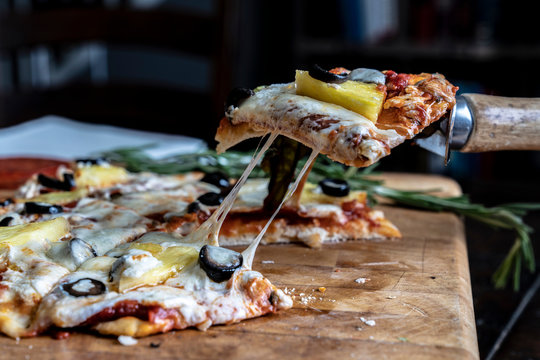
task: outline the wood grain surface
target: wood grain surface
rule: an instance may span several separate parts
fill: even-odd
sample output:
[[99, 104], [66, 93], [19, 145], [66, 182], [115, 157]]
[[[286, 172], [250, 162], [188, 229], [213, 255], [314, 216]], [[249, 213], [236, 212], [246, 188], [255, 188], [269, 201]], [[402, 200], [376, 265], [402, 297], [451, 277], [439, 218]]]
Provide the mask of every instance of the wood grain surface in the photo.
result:
[[469, 139], [464, 147], [459, 151], [464, 152], [478, 152], [508, 150], [540, 150], [540, 98], [515, 98], [473, 94], [463, 94], [473, 114], [474, 122], [474, 127]]
[[[462, 221], [453, 214], [427, 212], [385, 206], [381, 206], [385, 213], [400, 229], [405, 237], [401, 239], [374, 241], [358, 241], [325, 245], [320, 249], [312, 249], [299, 245], [269, 245], [259, 247], [253, 267], [264, 274], [275, 284], [295, 297], [293, 309], [227, 326], [212, 327], [205, 332], [191, 329], [140, 339], [137, 345], [128, 347], [120, 345], [115, 338], [80, 333], [63, 340], [54, 340], [46, 336], [17, 341], [0, 336], [0, 359], [116, 359], [324, 359], [478, 359], [478, 352], [465, 239]], [[394, 174], [392, 180], [413, 176], [416, 187], [442, 188], [442, 193], [454, 194], [458, 185], [447, 179], [429, 176]], [[319, 287], [325, 287], [327, 291], [321, 292]]]

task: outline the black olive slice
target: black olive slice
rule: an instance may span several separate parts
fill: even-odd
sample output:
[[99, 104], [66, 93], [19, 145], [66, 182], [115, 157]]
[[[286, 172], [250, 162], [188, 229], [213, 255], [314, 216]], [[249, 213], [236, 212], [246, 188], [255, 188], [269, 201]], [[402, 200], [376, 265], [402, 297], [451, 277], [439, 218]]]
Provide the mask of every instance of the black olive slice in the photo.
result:
[[331, 196], [338, 197], [344, 197], [348, 195], [350, 191], [349, 185], [346, 180], [328, 178], [319, 182], [319, 186], [320, 186], [324, 194]]
[[62, 206], [58, 205], [54, 205], [45, 203], [33, 202], [26, 202], [24, 206], [24, 212], [27, 214], [56, 214], [64, 212]]
[[75, 297], [88, 296], [100, 295], [106, 292], [106, 288], [105, 284], [100, 281], [94, 279], [88, 278], [83, 278], [71, 283], [67, 283], [62, 285], [63, 290]]
[[69, 246], [70, 252], [76, 266], [81, 264], [88, 259], [97, 256], [97, 254], [90, 244], [82, 239], [78, 238], [74, 238], [69, 241]]
[[63, 179], [64, 184], [66, 184], [66, 187], [69, 186], [69, 189], [67, 190], [70, 190], [76, 186], [74, 175], [71, 173], [64, 173], [63, 176], [64, 181]]
[[343, 82], [347, 80], [347, 76], [345, 75], [341, 75], [335, 74], [325, 70], [318, 65], [316, 64], [312, 66], [311, 66], [308, 71], [310, 76], [318, 80], [329, 83], [336, 83]]
[[361, 68], [357, 68], [352, 71], [349, 75], [349, 80], [366, 83], [371, 83], [380, 84], [384, 85], [386, 83], [386, 79], [385, 75], [381, 72], [377, 70], [373, 69]]
[[217, 171], [216, 172], [208, 173], [200, 180], [203, 182], [205, 182], [216, 186], [222, 188], [226, 188], [230, 186], [230, 183], [228, 178], [224, 173]]
[[8, 198], [2, 201], [0, 201], [0, 207], [4, 207], [9, 205], [15, 202], [14, 201], [14, 200], [10, 198]]
[[38, 176], [38, 182], [42, 185], [48, 188], [60, 190], [67, 191], [71, 190], [75, 185], [73, 174], [69, 173], [64, 173], [63, 177], [63, 181], [40, 174]]
[[112, 265], [108, 275], [109, 277], [109, 281], [112, 282], [116, 281], [124, 270], [126, 259], [126, 255], [125, 255], [118, 258], [117, 259]]
[[234, 88], [228, 95], [225, 104], [225, 113], [229, 112], [231, 106], [234, 108], [238, 107], [242, 102], [244, 100], [254, 95], [254, 94], [253, 90], [247, 88], [243, 88], [239, 87], [240, 88]]
[[101, 165], [109, 163], [103, 158], [83, 158], [81, 159], [77, 159], [74, 161], [78, 164], [85, 165]]
[[210, 279], [216, 282], [222, 282], [230, 279], [236, 269], [242, 266], [243, 260], [242, 254], [232, 250], [216, 246], [206, 245], [201, 248], [199, 256], [199, 263], [201, 267], [206, 273]]
[[12, 219], [13, 221], [13, 217], [9, 216], [8, 216], [4, 218], [0, 221], [0, 227], [3, 227], [8, 226], [11, 221]]
[[197, 200], [201, 203], [208, 206], [217, 206], [221, 204], [223, 202], [224, 198], [222, 194], [211, 192], [209, 192], [199, 196]]
[[190, 203], [187, 208], [187, 213], [194, 213], [200, 210], [200, 203], [199, 201], [195, 201], [191, 203]]

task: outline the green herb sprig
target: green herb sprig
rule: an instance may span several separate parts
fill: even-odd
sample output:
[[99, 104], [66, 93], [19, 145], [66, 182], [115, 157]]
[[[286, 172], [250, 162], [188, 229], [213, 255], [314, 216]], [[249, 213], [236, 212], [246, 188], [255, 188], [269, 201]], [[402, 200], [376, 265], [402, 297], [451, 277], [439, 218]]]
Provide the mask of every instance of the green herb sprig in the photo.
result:
[[[392, 200], [395, 204], [433, 211], [449, 211], [483, 223], [491, 227], [512, 230], [516, 235], [515, 241], [508, 254], [492, 277], [495, 287], [504, 289], [511, 277], [514, 290], [518, 291], [523, 265], [531, 272], [535, 272], [535, 261], [534, 252], [530, 237], [533, 229], [523, 222], [522, 217], [530, 211], [540, 210], [540, 203], [513, 203], [490, 207], [472, 203], [466, 195], [455, 197], [442, 197], [431, 195], [425, 191], [410, 191], [398, 190], [386, 187], [383, 182], [372, 178], [374, 166], [363, 169], [348, 167], [329, 161], [324, 157], [320, 156], [315, 163], [309, 176], [309, 181], [316, 182], [328, 177], [346, 179], [353, 189], [367, 191], [369, 202], [376, 203], [376, 196]], [[253, 156], [243, 152], [231, 151], [218, 155], [213, 149], [196, 153], [176, 155], [157, 160], [148, 156], [143, 152], [148, 147], [141, 147], [117, 149], [100, 154], [111, 161], [122, 163], [130, 171], [137, 172], [148, 171], [164, 174], [172, 174], [198, 170], [206, 172], [221, 171], [232, 177], [239, 177]], [[250, 177], [262, 177], [267, 176], [261, 168], [255, 168]], [[299, 167], [303, 166], [306, 160], [300, 160]]]

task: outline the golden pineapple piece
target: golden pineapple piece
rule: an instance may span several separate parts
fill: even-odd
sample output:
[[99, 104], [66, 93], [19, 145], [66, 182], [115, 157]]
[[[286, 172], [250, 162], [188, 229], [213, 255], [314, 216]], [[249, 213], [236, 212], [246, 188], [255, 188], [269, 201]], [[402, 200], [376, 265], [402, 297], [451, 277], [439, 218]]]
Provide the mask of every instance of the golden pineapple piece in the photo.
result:
[[13, 246], [18, 246], [23, 245], [29, 241], [46, 239], [53, 242], [57, 241], [64, 237], [70, 233], [70, 226], [67, 220], [63, 217], [59, 217], [54, 219], [46, 221], [19, 225], [4, 227], [0, 227], [0, 247]]
[[62, 205], [70, 203], [78, 200], [82, 198], [88, 194], [88, 190], [85, 188], [81, 188], [71, 191], [65, 191], [53, 192], [39, 195], [33, 198], [29, 199], [24, 199], [23, 202], [41, 202], [51, 204], [55, 204]]
[[324, 82], [311, 77], [307, 71], [297, 70], [295, 82], [296, 86], [296, 94], [301, 95], [308, 96], [315, 99], [338, 105], [362, 115], [371, 121], [376, 122], [382, 108], [386, 95], [385, 89], [376, 84], [359, 82], [350, 80], [337, 84]]
[[[122, 273], [119, 280], [119, 291], [123, 292], [145, 285], [156, 285], [162, 283], [197, 261], [198, 253], [196, 249], [192, 247], [182, 246], [175, 246], [164, 248], [157, 244], [145, 243], [139, 244], [132, 244], [129, 249], [137, 249], [147, 251], [151, 253], [153, 258], [147, 255], [142, 254], [133, 256], [141, 264], [133, 267], [126, 267]], [[150, 266], [146, 271], [145, 267], [145, 263]]]
[[322, 204], [331, 204], [340, 205], [345, 202], [356, 200], [360, 202], [364, 202], [366, 198], [366, 193], [363, 191], [352, 191], [346, 196], [342, 197], [338, 197], [327, 195], [320, 191], [317, 191], [318, 187], [316, 184], [306, 182], [303, 189], [300, 200], [301, 204], [313, 203]]
[[99, 188], [106, 187], [126, 182], [128, 179], [128, 173], [124, 168], [108, 165], [109, 166], [92, 165], [90, 166], [79, 167], [75, 172], [75, 180], [77, 187], [97, 187]]

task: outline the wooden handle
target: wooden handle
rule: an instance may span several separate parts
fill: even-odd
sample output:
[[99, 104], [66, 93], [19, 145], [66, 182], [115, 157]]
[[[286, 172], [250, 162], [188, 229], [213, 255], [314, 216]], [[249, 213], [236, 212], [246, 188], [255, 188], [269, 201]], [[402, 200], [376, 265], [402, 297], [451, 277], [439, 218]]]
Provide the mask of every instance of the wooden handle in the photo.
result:
[[474, 128], [466, 144], [460, 151], [465, 152], [479, 152], [505, 150], [540, 150], [540, 98], [514, 98], [473, 94], [462, 94], [466, 99], [474, 119]]

